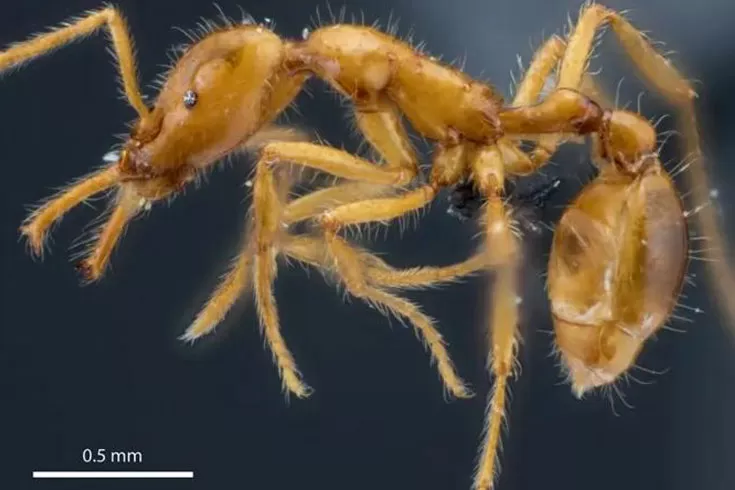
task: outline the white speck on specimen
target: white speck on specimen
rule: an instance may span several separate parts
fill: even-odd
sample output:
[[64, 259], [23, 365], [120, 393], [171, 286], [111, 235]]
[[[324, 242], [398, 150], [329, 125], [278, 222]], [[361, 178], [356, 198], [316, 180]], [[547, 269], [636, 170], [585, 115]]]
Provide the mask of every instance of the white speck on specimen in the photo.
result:
[[110, 151], [103, 156], [103, 161], [109, 163], [114, 163], [118, 161], [119, 161], [120, 155], [118, 151]]

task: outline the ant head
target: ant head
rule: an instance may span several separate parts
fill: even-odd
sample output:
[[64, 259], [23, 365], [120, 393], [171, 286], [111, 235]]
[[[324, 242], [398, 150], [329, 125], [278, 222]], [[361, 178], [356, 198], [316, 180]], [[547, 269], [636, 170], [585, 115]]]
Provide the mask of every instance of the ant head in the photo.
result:
[[123, 180], [136, 182], [142, 191], [154, 198], [173, 191], [193, 178], [198, 172], [239, 147], [291, 102], [283, 93], [295, 83], [288, 78], [280, 76], [283, 63], [284, 43], [272, 32], [257, 25], [237, 25], [211, 34], [189, 48], [167, 76], [154, 106], [136, 122], [121, 153], [119, 168]]

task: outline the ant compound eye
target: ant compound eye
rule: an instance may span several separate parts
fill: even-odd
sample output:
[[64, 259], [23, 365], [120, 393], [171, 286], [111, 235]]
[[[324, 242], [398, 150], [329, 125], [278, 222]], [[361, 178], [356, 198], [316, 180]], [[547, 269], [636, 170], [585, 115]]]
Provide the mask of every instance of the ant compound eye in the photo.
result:
[[189, 109], [193, 108], [196, 104], [198, 99], [198, 97], [197, 93], [191, 90], [189, 90], [184, 94], [183, 98], [183, 102], [186, 108]]

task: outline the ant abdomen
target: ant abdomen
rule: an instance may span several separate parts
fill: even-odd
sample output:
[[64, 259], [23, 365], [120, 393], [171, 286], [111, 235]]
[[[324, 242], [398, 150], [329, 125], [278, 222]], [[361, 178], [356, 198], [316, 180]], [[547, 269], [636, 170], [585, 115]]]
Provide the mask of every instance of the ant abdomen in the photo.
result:
[[671, 313], [682, 286], [688, 255], [688, 234], [684, 210], [673, 183], [656, 159], [641, 175], [631, 177], [618, 172], [613, 168], [604, 169], [601, 175], [586, 187], [563, 215], [555, 232], [550, 259], [548, 284], [557, 342], [575, 392], [579, 396], [589, 389], [613, 382], [633, 364], [645, 341], [662, 326]]

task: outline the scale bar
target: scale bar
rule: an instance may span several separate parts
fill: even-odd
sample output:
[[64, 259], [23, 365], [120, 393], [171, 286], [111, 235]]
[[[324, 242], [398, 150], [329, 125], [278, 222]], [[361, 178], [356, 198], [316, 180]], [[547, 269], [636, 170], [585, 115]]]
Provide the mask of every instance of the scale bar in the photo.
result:
[[193, 479], [194, 475], [192, 471], [33, 471], [33, 479], [130, 479], [149, 478], [153, 479], [157, 478], [162, 479]]

